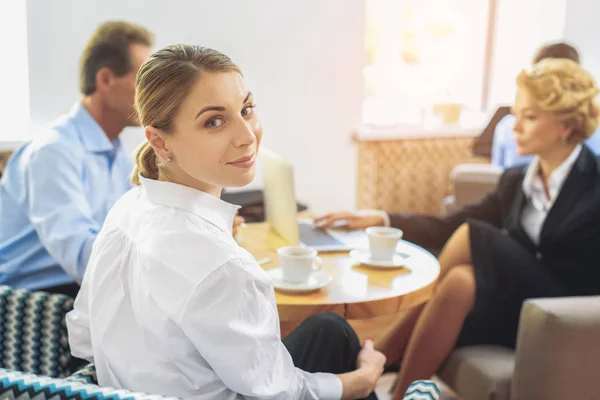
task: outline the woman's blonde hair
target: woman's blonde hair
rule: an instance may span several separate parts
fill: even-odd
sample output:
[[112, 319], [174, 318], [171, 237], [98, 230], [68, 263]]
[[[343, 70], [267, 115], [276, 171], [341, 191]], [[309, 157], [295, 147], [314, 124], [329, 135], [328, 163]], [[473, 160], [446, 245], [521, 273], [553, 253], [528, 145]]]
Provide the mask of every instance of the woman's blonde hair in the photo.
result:
[[518, 87], [526, 90], [533, 97], [539, 108], [543, 111], [551, 112], [559, 120], [574, 130], [570, 140], [580, 142], [591, 136], [598, 126], [599, 109], [595, 99], [599, 91], [591, 75], [577, 63], [568, 59], [549, 58], [536, 63], [530, 70], [524, 70], [517, 76], [517, 83]]
[[[141, 66], [136, 78], [135, 108], [142, 126], [151, 126], [165, 133], [171, 133], [174, 127], [174, 118], [179, 107], [202, 72], [236, 72], [241, 74], [239, 67], [227, 56], [215, 50], [198, 46], [186, 45], [171, 45], [156, 52]], [[140, 185], [139, 174], [146, 178], [158, 180], [160, 161], [149, 142], [144, 142], [138, 150], [136, 156], [136, 167], [132, 177], [132, 183]]]

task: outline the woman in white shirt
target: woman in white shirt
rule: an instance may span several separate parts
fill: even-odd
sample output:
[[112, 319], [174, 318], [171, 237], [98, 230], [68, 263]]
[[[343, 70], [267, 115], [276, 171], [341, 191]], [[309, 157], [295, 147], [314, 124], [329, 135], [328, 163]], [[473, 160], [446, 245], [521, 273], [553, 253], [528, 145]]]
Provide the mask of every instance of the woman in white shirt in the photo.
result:
[[565, 59], [546, 59], [536, 64], [531, 70], [521, 72], [517, 79], [518, 91], [514, 108], [516, 141], [520, 155], [536, 155], [531, 165], [506, 170], [495, 190], [480, 202], [441, 218], [418, 215], [389, 215], [380, 212], [362, 216], [352, 213], [331, 214], [320, 220], [326, 225], [344, 218], [354, 229], [388, 223], [403, 230], [406, 239], [432, 249], [444, 247], [440, 254], [441, 278], [434, 297], [425, 306], [415, 308], [380, 346], [390, 361], [402, 358], [402, 367], [394, 395], [396, 400], [401, 398], [409, 382], [420, 377], [431, 376], [455, 347], [477, 344], [515, 345], [521, 305], [528, 298], [599, 294], [600, 270], [597, 266], [597, 252], [600, 240], [600, 162], [583, 143], [597, 129], [599, 110], [595, 100], [598, 90], [590, 74], [573, 61]]
[[347, 399], [371, 396], [386, 359], [368, 340], [362, 349], [354, 332], [342, 318], [329, 313], [308, 319], [281, 343], [278, 314], [271, 280], [248, 252], [238, 246], [232, 236], [232, 225], [237, 208], [219, 199], [223, 186], [239, 187], [251, 182], [255, 174], [254, 166], [262, 135], [262, 127], [255, 113], [253, 96], [246, 88], [240, 70], [228, 57], [216, 51], [196, 46], [174, 45], [156, 52], [140, 69], [136, 83], [136, 109], [148, 140], [137, 153], [137, 170], [132, 179], [138, 186], [127, 193], [112, 208], [96, 241], [74, 309], [67, 317], [70, 345], [74, 356], [95, 362], [100, 385], [194, 399]]

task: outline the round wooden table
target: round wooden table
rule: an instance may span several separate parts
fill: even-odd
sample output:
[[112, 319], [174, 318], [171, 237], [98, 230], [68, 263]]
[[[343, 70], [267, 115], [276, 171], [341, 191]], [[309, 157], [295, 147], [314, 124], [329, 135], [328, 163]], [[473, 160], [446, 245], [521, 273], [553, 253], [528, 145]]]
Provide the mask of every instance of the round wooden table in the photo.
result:
[[[323, 263], [322, 270], [333, 276], [333, 281], [326, 287], [314, 292], [302, 294], [293, 294], [275, 291], [276, 300], [281, 322], [298, 322], [312, 315], [324, 312], [334, 312], [348, 319], [366, 319], [394, 313], [416, 306], [428, 300], [431, 296], [440, 271], [439, 263], [435, 257], [424, 249], [403, 240], [399, 245], [398, 250], [410, 255], [406, 263], [407, 267], [384, 269], [361, 265], [348, 256], [348, 252], [336, 253], [320, 253]], [[272, 261], [262, 266], [266, 270], [279, 267], [279, 260], [276, 252], [278, 248], [287, 244], [276, 233], [271, 230], [268, 224], [250, 224], [242, 231], [240, 245], [246, 249], [258, 260], [269, 257]]]

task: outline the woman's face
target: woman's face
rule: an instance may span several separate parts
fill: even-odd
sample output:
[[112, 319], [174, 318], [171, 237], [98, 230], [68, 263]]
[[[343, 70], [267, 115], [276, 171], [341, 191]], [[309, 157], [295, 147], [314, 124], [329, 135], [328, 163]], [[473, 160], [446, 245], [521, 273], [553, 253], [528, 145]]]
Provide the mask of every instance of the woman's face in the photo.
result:
[[175, 115], [173, 132], [162, 136], [167, 154], [172, 158], [172, 162], [167, 164], [169, 178], [179, 183], [217, 195], [223, 187], [237, 187], [249, 184], [255, 176], [255, 164], [262, 135], [262, 127], [259, 119], [255, 113], [252, 94], [246, 89], [242, 76], [236, 72], [202, 72]]
[[557, 120], [553, 114], [549, 112], [540, 110], [535, 100], [526, 89], [519, 88], [516, 96], [516, 100], [512, 110], [516, 118], [514, 129], [518, 153], [521, 155], [530, 155], [545, 154], [551, 152], [559, 146], [564, 146], [563, 139], [568, 139], [571, 133], [565, 124]]

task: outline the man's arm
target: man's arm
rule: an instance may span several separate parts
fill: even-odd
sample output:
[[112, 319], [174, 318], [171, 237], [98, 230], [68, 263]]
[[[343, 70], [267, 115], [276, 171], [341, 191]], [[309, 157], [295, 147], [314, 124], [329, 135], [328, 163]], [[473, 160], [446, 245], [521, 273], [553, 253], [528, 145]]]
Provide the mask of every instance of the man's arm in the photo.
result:
[[41, 242], [57, 263], [77, 282], [81, 282], [94, 241], [101, 226], [93, 219], [91, 209], [84, 193], [81, 162], [76, 155], [70, 153], [68, 148], [55, 145], [50, 145], [37, 150], [32, 156], [27, 174], [29, 198], [28, 208], [31, 222], [39, 237]]

